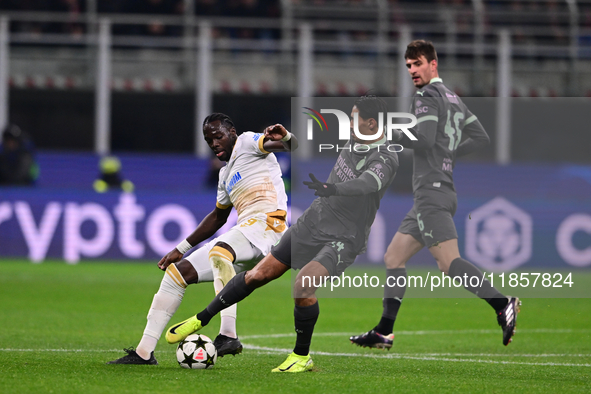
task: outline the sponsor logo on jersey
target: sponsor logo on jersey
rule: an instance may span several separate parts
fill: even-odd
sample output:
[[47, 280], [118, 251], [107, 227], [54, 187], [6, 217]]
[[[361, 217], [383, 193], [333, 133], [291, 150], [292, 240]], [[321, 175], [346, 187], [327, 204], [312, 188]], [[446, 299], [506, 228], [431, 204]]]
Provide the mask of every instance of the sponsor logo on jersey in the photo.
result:
[[418, 115], [423, 113], [427, 113], [429, 109], [428, 106], [424, 106], [422, 107], [417, 107], [415, 110], [415, 115]]
[[234, 174], [228, 183], [226, 189], [229, 195], [231, 192], [236, 183], [242, 179], [242, 178], [239, 172], [236, 172], [236, 174]]
[[443, 161], [442, 170], [445, 171], [449, 172], [453, 172], [453, 164], [452, 160], [448, 158], [444, 158]]
[[[379, 164], [377, 164], [377, 165], [370, 168], [369, 170], [377, 175], [380, 179], [384, 179], [385, 175], [382, 171], [381, 169], [381, 165]], [[377, 167], [380, 166], [380, 168]]]
[[343, 156], [339, 156], [336, 164], [338, 167], [338, 171], [337, 169], [336, 174], [342, 182], [357, 178], [357, 175], [355, 173], [344, 160]]

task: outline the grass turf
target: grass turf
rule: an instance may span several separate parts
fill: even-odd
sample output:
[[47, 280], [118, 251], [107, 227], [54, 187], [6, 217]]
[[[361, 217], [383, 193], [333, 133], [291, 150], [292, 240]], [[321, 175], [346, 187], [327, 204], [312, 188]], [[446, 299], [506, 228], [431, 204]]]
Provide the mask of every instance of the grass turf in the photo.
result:
[[[508, 347], [502, 346], [500, 329], [490, 308], [479, 299], [405, 299], [396, 326], [395, 346], [391, 352], [358, 348], [349, 343], [348, 336], [366, 331], [376, 323], [381, 313], [381, 301], [377, 299], [320, 299], [321, 312], [312, 345], [316, 367], [314, 372], [294, 375], [271, 374], [270, 370], [282, 362], [294, 345], [292, 304], [289, 275], [258, 290], [239, 305], [238, 330], [246, 349], [241, 356], [221, 358], [212, 370], [183, 370], [177, 365], [173, 347], [160, 340], [156, 353], [160, 366], [136, 366], [106, 365], [104, 362], [123, 356], [122, 348], [136, 345], [144, 328], [146, 313], [163, 274], [152, 264], [108, 263], [83, 263], [72, 266], [57, 261], [34, 265], [24, 261], [2, 260], [0, 282], [0, 393], [50, 392], [59, 393], [176, 393], [184, 391], [238, 393], [261, 392], [477, 392], [589, 392], [591, 369], [591, 299], [525, 299], [514, 342]], [[190, 286], [183, 303], [171, 322], [177, 322], [202, 309], [213, 296], [212, 285]], [[220, 323], [216, 317], [202, 333], [215, 338]]]

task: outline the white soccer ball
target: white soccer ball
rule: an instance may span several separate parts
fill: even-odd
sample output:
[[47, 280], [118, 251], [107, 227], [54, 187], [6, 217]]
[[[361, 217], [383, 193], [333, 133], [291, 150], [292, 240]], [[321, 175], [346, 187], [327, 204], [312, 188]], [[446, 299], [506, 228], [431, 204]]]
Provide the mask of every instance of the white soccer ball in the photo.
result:
[[189, 369], [206, 369], [211, 368], [214, 366], [217, 359], [217, 351], [211, 339], [204, 335], [198, 334], [191, 334], [184, 340], [179, 343], [176, 353], [178, 363], [181, 367]]

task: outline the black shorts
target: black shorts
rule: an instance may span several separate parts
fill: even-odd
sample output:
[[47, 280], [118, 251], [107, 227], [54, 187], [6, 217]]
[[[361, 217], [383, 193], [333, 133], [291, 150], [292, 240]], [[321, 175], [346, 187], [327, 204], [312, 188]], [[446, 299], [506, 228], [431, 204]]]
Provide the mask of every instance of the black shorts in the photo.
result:
[[414, 196], [414, 205], [403, 220], [398, 230], [399, 232], [411, 235], [425, 246], [430, 247], [441, 242], [458, 238], [456, 228], [453, 220], [457, 207], [457, 195], [451, 186], [441, 182], [441, 187], [436, 187], [432, 185], [426, 185], [415, 191]]
[[277, 260], [291, 268], [296, 269], [301, 269], [311, 261], [317, 261], [323, 265], [331, 276], [339, 276], [349, 266], [353, 263], [358, 253], [354, 251], [350, 242], [346, 240], [342, 240], [313, 231], [299, 221], [289, 228], [277, 244], [272, 247], [271, 253]]

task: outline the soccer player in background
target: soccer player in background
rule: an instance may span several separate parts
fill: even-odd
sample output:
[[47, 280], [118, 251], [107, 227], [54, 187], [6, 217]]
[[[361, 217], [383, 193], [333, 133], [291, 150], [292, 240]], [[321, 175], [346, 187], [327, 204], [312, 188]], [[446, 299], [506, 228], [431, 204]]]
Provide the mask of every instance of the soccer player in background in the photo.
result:
[[382, 197], [393, 180], [398, 167], [396, 148], [388, 142], [383, 130], [379, 131], [378, 114], [388, 112], [384, 100], [373, 96], [364, 96], [356, 100], [351, 116], [358, 116], [358, 129], [361, 134], [377, 137], [366, 142], [354, 135], [341, 152], [325, 184], [310, 174], [312, 182], [303, 182], [319, 196], [295, 223], [291, 226], [267, 256], [251, 270], [236, 275], [205, 309], [197, 315], [171, 327], [166, 334], [168, 343], [176, 343], [208, 324], [212, 317], [224, 309], [244, 299], [256, 289], [279, 277], [291, 268], [300, 269], [295, 282], [295, 304], [294, 313], [296, 340], [294, 351], [272, 372], [304, 372], [312, 369], [313, 365], [309, 352], [312, 335], [319, 313], [318, 301], [315, 294], [317, 285], [323, 282], [327, 276], [338, 276], [365, 250], [369, 233]]
[[[452, 277], [483, 277], [483, 273], [471, 263], [460, 256], [457, 240], [457, 234], [453, 219], [457, 206], [457, 199], [453, 179], [453, 169], [456, 157], [470, 153], [489, 143], [489, 138], [476, 116], [472, 114], [459, 97], [445, 86], [438, 74], [438, 63], [436, 51], [432, 43], [422, 40], [415, 40], [408, 45], [405, 55], [406, 64], [413, 82], [418, 89], [414, 96], [410, 112], [418, 118], [414, 131], [418, 140], [413, 141], [403, 134], [398, 143], [413, 150], [414, 165], [413, 180], [414, 205], [403, 220], [384, 257], [390, 283], [396, 283], [397, 277], [407, 277], [406, 262], [426, 245], [442, 271]], [[382, 317], [377, 326], [368, 332], [349, 338], [354, 343], [362, 347], [391, 348], [394, 339], [393, 328], [406, 288], [385, 286]], [[507, 297], [499, 293], [485, 278], [481, 286], [473, 287], [468, 283], [466, 289], [486, 301], [494, 309], [503, 332], [503, 344], [508, 345], [514, 333], [520, 302], [517, 297]], [[467, 136], [461, 144], [462, 135]]]
[[[154, 354], [157, 342], [170, 319], [182, 301], [187, 285], [197, 283], [213, 281], [216, 292], [220, 291], [236, 273], [234, 266], [240, 271], [253, 266], [265, 256], [286, 230], [287, 198], [279, 166], [273, 152], [296, 150], [298, 144], [297, 139], [280, 124], [267, 127], [263, 133], [246, 132], [239, 135], [231, 119], [225, 114], [213, 113], [203, 121], [203, 131], [205, 140], [219, 160], [227, 162], [220, 170], [216, 206], [214, 210], [206, 216], [193, 233], [159, 261], [158, 267], [165, 271], [159, 290], [155, 295], [147, 317], [147, 324], [137, 349], [125, 349], [127, 355], [108, 364], [157, 364]], [[236, 306], [222, 310], [220, 333], [214, 341], [219, 356], [241, 353], [242, 347], [236, 333]], [[226, 222], [233, 206], [237, 209], [238, 216], [237, 225], [184, 258], [183, 255], [195, 246], [213, 236]]]

